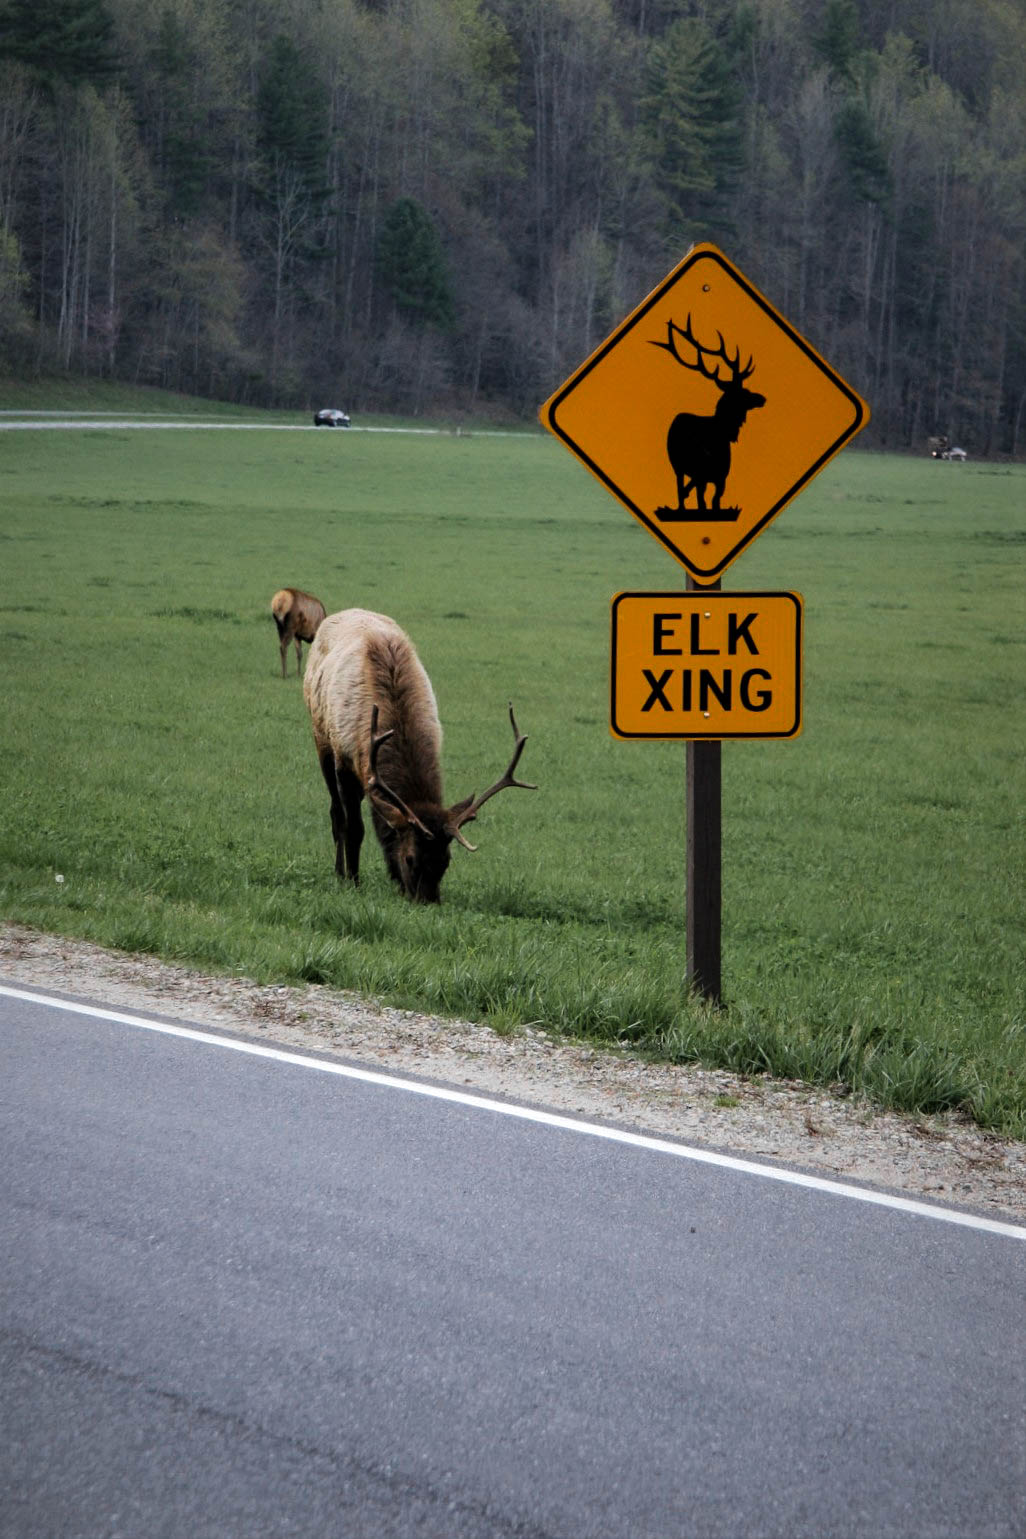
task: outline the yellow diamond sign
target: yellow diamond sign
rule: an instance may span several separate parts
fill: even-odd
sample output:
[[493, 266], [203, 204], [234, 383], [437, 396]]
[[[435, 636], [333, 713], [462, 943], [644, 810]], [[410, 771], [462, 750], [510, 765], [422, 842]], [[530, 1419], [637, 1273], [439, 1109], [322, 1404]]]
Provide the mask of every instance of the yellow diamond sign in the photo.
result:
[[541, 419], [700, 582], [711, 583], [869, 419], [869, 407], [716, 246], [700, 245], [632, 312], [541, 408]]

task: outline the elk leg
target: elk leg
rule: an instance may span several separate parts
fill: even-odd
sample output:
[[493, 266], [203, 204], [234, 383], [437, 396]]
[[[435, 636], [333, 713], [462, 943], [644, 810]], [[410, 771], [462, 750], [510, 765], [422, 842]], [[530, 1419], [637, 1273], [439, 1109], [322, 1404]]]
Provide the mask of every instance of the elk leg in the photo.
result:
[[287, 661], [288, 639], [289, 638], [285, 637], [280, 640], [280, 650], [282, 674], [283, 679], [287, 677]]
[[358, 777], [351, 771], [339, 768], [337, 772], [338, 786], [343, 807], [345, 850], [345, 856], [348, 877], [358, 885], [359, 875], [360, 848], [364, 837], [364, 828], [360, 804], [363, 797], [363, 787]]
[[372, 804], [372, 821], [382, 850], [389, 876], [402, 892], [403, 884], [397, 851], [397, 838], [395, 832]]
[[330, 748], [319, 751], [319, 760], [323, 776], [329, 791], [331, 824], [335, 850], [335, 870], [337, 875], [341, 877], [345, 875], [343, 854], [346, 831], [346, 810], [339, 792], [334, 756]]
[[694, 480], [690, 480], [685, 485], [685, 479], [683, 473], [677, 476], [678, 494], [678, 513], [684, 513], [686, 498], [690, 491], [694, 488], [695, 484]]
[[297, 675], [301, 675], [302, 671], [302, 643], [298, 634], [295, 638], [295, 646], [297, 658]]

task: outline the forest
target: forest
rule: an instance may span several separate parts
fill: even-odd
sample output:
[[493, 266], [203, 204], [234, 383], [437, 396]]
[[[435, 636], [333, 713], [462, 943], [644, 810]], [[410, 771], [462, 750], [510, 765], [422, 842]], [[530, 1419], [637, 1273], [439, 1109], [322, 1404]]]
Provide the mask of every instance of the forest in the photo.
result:
[[0, 0], [0, 373], [16, 378], [70, 374], [129, 381], [256, 405], [531, 417], [541, 401], [699, 240], [713, 240], [871, 403], [875, 444], [922, 449], [929, 434], [947, 434], [977, 456], [1026, 450], [1026, 13], [1025, 0]]

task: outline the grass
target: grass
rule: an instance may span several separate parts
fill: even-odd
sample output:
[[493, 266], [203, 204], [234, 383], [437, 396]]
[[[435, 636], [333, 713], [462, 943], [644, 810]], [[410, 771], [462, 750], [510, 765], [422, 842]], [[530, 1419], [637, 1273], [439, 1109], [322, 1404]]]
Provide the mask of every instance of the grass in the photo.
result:
[[[849, 452], [829, 467], [727, 573], [727, 589], [798, 589], [806, 599], [805, 732], [796, 741], [724, 744], [724, 1010], [686, 998], [683, 988], [683, 747], [613, 741], [607, 731], [609, 597], [621, 588], [672, 588], [683, 575], [659, 545], [548, 437], [116, 430], [0, 432], [0, 686], [7, 750], [0, 765], [0, 912], [10, 921], [269, 981], [312, 980], [511, 1029], [526, 1021], [668, 1057], [843, 1086], [922, 1114], [960, 1105], [986, 1127], [1026, 1135], [1023, 925], [1025, 760], [1022, 750], [1026, 470]], [[491, 781], [509, 757], [508, 698], [529, 738], [521, 772], [543, 789], [498, 797], [475, 825], [476, 855], [456, 849], [439, 910], [416, 909], [394, 896], [370, 834], [360, 892], [340, 888], [333, 877], [327, 805], [296, 677], [283, 683], [268, 599], [284, 583], [315, 591], [331, 609], [359, 603], [394, 614], [412, 634], [435, 684], [446, 732], [446, 786], [453, 799]]]
[[142, 387], [90, 378], [61, 375], [54, 379], [43, 375], [28, 381], [0, 376], [0, 410], [10, 413], [49, 412], [125, 412], [135, 416], [170, 415], [209, 418], [254, 417], [252, 409], [190, 396], [154, 387]]

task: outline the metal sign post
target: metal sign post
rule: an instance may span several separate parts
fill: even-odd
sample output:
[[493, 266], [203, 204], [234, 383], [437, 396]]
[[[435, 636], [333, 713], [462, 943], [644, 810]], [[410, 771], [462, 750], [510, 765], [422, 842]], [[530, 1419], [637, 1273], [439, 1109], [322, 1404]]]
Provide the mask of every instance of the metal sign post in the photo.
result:
[[686, 591], [624, 592], [614, 596], [611, 608], [611, 680], [610, 725], [613, 735], [625, 739], [684, 739], [687, 743], [686, 977], [690, 988], [719, 1004], [721, 1000], [721, 739], [794, 738], [802, 726], [803, 601], [798, 593], [720, 592], [720, 584], [701, 586], [689, 578]]
[[[719, 1006], [722, 997], [721, 938], [722, 914], [721, 761], [722, 741], [690, 739], [686, 743], [686, 985]], [[698, 586], [689, 575], [687, 582], [688, 591], [694, 591]], [[718, 580], [711, 589], [720, 590]]]
[[802, 601], [798, 594], [721, 594], [720, 575], [870, 418], [867, 404], [715, 246], [699, 244], [569, 377], [540, 409], [541, 420], [688, 572], [686, 593], [620, 593], [613, 601], [610, 730], [621, 738], [676, 738], [686, 741], [686, 975], [690, 987], [711, 1001], [721, 1002], [721, 745], [724, 738], [793, 738], [801, 731]]

